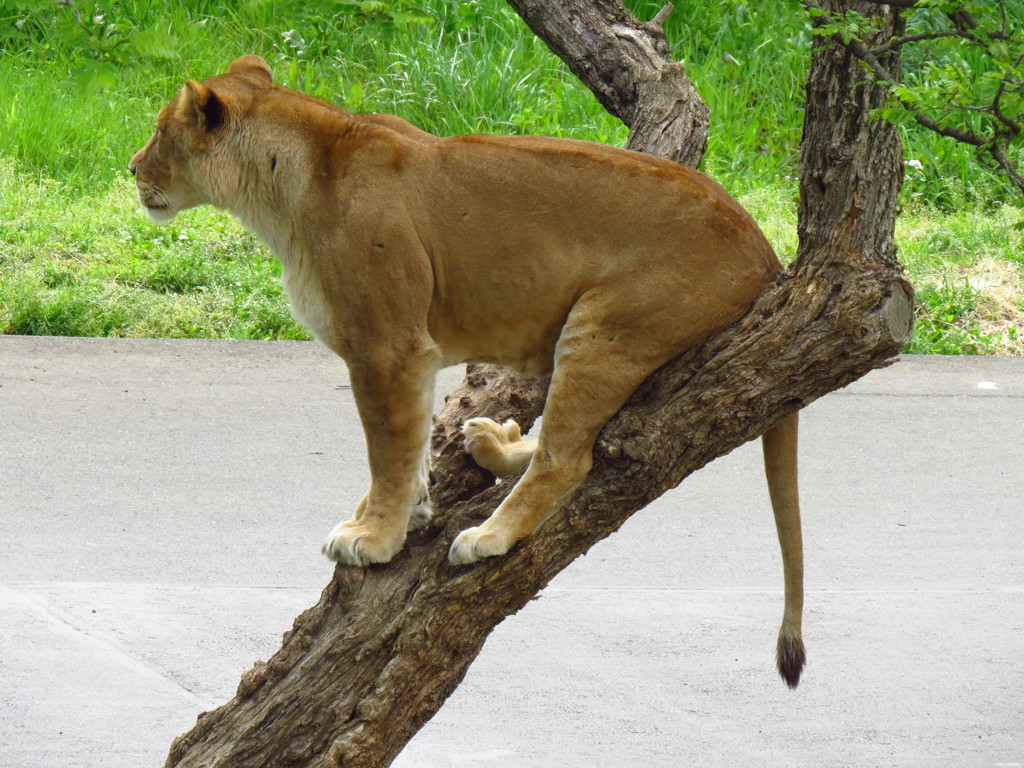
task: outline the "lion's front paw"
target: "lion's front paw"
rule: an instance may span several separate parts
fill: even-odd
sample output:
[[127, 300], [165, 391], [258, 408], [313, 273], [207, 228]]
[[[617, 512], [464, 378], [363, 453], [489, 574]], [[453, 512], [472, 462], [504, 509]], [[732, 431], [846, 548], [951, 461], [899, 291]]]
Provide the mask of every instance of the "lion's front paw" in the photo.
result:
[[504, 535], [487, 531], [486, 524], [463, 531], [454, 539], [449, 552], [449, 561], [454, 564], [466, 564], [476, 562], [485, 558], [503, 555], [507, 553], [514, 542]]
[[351, 519], [338, 525], [327, 538], [322, 550], [323, 554], [329, 559], [339, 563], [358, 566], [364, 566], [374, 563], [388, 563], [401, 548], [404, 538], [383, 534], [373, 527]]

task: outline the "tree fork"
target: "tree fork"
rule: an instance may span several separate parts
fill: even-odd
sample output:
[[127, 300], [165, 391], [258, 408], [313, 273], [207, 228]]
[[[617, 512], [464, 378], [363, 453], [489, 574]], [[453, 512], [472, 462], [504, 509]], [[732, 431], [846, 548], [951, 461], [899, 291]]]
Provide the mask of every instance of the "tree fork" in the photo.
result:
[[[490, 513], [509, 488], [472, 469], [459, 448], [458, 428], [466, 415], [529, 418], [543, 397], [544, 383], [532, 383], [532, 392], [494, 391], [509, 382], [490, 368], [472, 368], [463, 389], [450, 398], [434, 432], [437, 516], [426, 530], [411, 535], [407, 545], [391, 564], [363, 569], [339, 566], [317, 605], [299, 616], [275, 656], [244, 674], [235, 697], [217, 710], [201, 715], [195, 727], [174, 742], [164, 768], [327, 768], [384, 768], [453, 691], [495, 624], [523, 606], [565, 566], [616, 529], [633, 513], [707, 463], [760, 434], [780, 416], [891, 362], [910, 336], [913, 295], [897, 261], [892, 237], [896, 199], [903, 172], [896, 130], [882, 121], [868, 122], [868, 110], [883, 97], [849, 52], [817, 41], [809, 80], [801, 166], [800, 246], [797, 261], [760, 297], [745, 318], [653, 374], [605, 428], [595, 448], [595, 465], [583, 487], [535, 535], [503, 557], [459, 568], [447, 563], [448, 546], [457, 533]], [[893, 12], [863, 0], [849, 4], [865, 15], [885, 15], [879, 39], [887, 39], [900, 22]], [[602, 0], [593, 4], [530, 2], [547, 17], [564, 24], [571, 7], [616, 5]], [[570, 37], [561, 43], [581, 54]], [[898, 68], [898, 52], [886, 64]]]

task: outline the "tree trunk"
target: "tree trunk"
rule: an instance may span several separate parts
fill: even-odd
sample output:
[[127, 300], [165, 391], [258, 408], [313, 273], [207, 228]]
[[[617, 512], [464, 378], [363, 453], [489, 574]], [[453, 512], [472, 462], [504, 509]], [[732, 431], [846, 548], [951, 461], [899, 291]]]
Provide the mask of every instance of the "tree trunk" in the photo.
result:
[[[891, 361], [910, 336], [911, 290], [896, 259], [893, 238], [895, 200], [903, 172], [896, 130], [882, 122], [867, 122], [867, 112], [882, 96], [846, 51], [818, 44], [815, 49], [808, 88], [801, 177], [800, 246], [797, 262], [760, 297], [746, 317], [654, 374], [606, 426], [595, 448], [595, 466], [583, 487], [534, 536], [505, 556], [462, 568], [449, 565], [445, 556], [454, 535], [488, 515], [511, 486], [471, 472], [459, 449], [458, 427], [465, 416], [522, 417], [535, 412], [543, 384], [524, 395], [514, 391], [494, 392], [505, 381], [489, 368], [471, 370], [465, 390], [450, 399], [435, 431], [437, 517], [428, 529], [414, 535], [391, 564], [363, 569], [339, 566], [317, 605], [298, 617], [275, 656], [244, 675], [234, 699], [201, 719], [173, 744], [164, 768], [306, 768], [333, 766], [383, 768], [453, 692], [493, 626], [528, 602], [557, 573], [653, 499], [708, 462], [759, 435], [779, 417]], [[583, 21], [589, 6], [609, 14], [615, 3], [515, 1], [515, 5], [576, 69], [590, 59], [610, 94], [601, 97], [633, 117], [648, 111], [633, 103], [641, 94], [608, 74], [630, 68], [600, 46], [596, 54], [593, 40], [636, 42], [628, 20]], [[881, 36], [900, 23], [886, 7], [858, 1], [850, 4], [865, 16], [884, 15]]]

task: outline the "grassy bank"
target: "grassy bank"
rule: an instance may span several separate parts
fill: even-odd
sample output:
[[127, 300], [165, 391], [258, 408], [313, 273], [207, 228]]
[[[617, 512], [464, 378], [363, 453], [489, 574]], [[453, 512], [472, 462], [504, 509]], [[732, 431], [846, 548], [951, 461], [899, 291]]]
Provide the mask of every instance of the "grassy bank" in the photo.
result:
[[[545, 133], [623, 144], [626, 134], [500, 0], [391, 2], [405, 17], [353, 5], [326, 20], [315, 15], [316, 4], [252, 2], [241, 5], [199, 0], [168, 6], [148, 0], [94, 4], [114, 33], [153, 28], [177, 41], [167, 56], [148, 56], [140, 66], [112, 69], [117, 86], [100, 91], [67, 82], [89, 57], [43, 18], [24, 25], [0, 49], [0, 333], [267, 338], [305, 338], [293, 321], [279, 283], [277, 262], [232, 220], [208, 208], [185, 213], [169, 227], [157, 227], [139, 215], [125, 166], [133, 151], [146, 140], [156, 112], [186, 78], [219, 73], [235, 55], [252, 50], [271, 61], [278, 81], [360, 112], [394, 112], [435, 133]], [[719, 179], [751, 210], [784, 257], [795, 249], [795, 175], [809, 34], [794, 6], [781, 0], [686, 4], [675, 12], [668, 31], [712, 111], [712, 130], [704, 170]], [[919, 315], [912, 351], [1023, 354], [1024, 344], [1018, 334], [1024, 312], [1024, 248], [1013, 224], [1021, 214], [1000, 204], [1009, 197], [1007, 185], [972, 162], [965, 148], [923, 132], [906, 134], [908, 173], [898, 234], [902, 258], [918, 291]], [[661, 3], [633, 2], [638, 14], [649, 18]]]

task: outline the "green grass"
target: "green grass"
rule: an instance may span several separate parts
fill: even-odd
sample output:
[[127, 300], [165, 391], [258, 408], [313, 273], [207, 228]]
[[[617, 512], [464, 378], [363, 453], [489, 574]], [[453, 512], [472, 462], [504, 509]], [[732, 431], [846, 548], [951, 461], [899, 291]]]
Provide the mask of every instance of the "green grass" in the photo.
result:
[[6, 333], [39, 335], [134, 336], [243, 338], [310, 338], [293, 320], [279, 279], [280, 266], [240, 225], [222, 213], [207, 208], [182, 213], [171, 226], [157, 227], [138, 212], [130, 185], [123, 180], [111, 185], [103, 194], [84, 197], [79, 192], [48, 179], [32, 179], [13, 170], [9, 161], [0, 163], [0, 327]]
[[[180, 88], [186, 77], [204, 78], [222, 72], [234, 57], [248, 51], [262, 55], [272, 64], [277, 82], [359, 112], [391, 112], [436, 133], [542, 133], [581, 137], [622, 144], [627, 130], [601, 109], [587, 91], [504, 4], [496, 1], [464, 4], [477, 10], [471, 15], [454, 13], [461, 3], [445, 0], [429, 2], [434, 23], [389, 30], [360, 15], [339, 15], [329, 22], [301, 15], [301, 4], [281, 3], [244, 4], [191, 2], [164, 7], [156, 2], [130, 1], [117, 5], [119, 14], [141, 30], [158, 23], [172, 32], [180, 44], [178, 56], [136, 69], [122, 68], [117, 88], [96, 93], [59, 85], [88, 58], [76, 50], [62, 50], [57, 34], [44, 29], [20, 49], [10, 46], [0, 54], [0, 155], [13, 158], [18, 167], [54, 178], [75, 189], [88, 192], [122, 177], [131, 154], [148, 138], [157, 110]], [[293, 7], [299, 18], [283, 16], [280, 6]]]
[[[166, 5], [147, 0], [83, 3], [78, 7], [99, 14], [117, 30], [154, 29], [176, 37], [175, 55], [113, 70], [117, 87], [99, 91], [65, 84], [90, 58], [48, 22], [30, 23], [11, 33], [12, 10], [0, 9], [0, 333], [238, 338], [307, 338], [291, 317], [273, 257], [229, 218], [210, 209], [186, 212], [169, 227], [152, 225], [138, 211], [125, 165], [147, 138], [156, 113], [188, 77], [210, 77], [243, 52], [258, 52], [272, 64], [277, 81], [356, 111], [396, 113], [434, 133], [538, 133], [624, 144], [627, 134], [501, 0], [394, 0], [389, 7], [424, 14], [430, 23], [397, 23], [382, 13], [337, 12], [329, 18], [316, 16], [317, 3], [201, 0]], [[721, 181], [754, 213], [784, 259], [796, 250], [795, 182], [810, 35], [803, 16], [790, 1], [681, 3], [667, 25], [676, 57], [684, 62], [711, 110], [712, 127], [703, 169]], [[898, 235], [902, 257], [918, 293], [918, 323], [911, 351], [1022, 354], [1018, 330], [1024, 312], [1020, 232], [1011, 228], [1021, 213], [1004, 205], [1010, 198], [1007, 183], [975, 164], [966, 149], [923, 131], [906, 132], [906, 157], [921, 164], [908, 169]], [[662, 3], [639, 0], [628, 3], [641, 18], [651, 18]]]
[[1024, 355], [1024, 238], [1020, 229], [1015, 227], [1020, 218], [1020, 210], [1005, 206], [994, 210], [971, 209], [940, 214], [930, 210], [914, 214], [905, 214], [898, 220], [896, 234], [901, 260], [916, 288], [917, 318], [909, 352], [945, 354], [1003, 354]]

